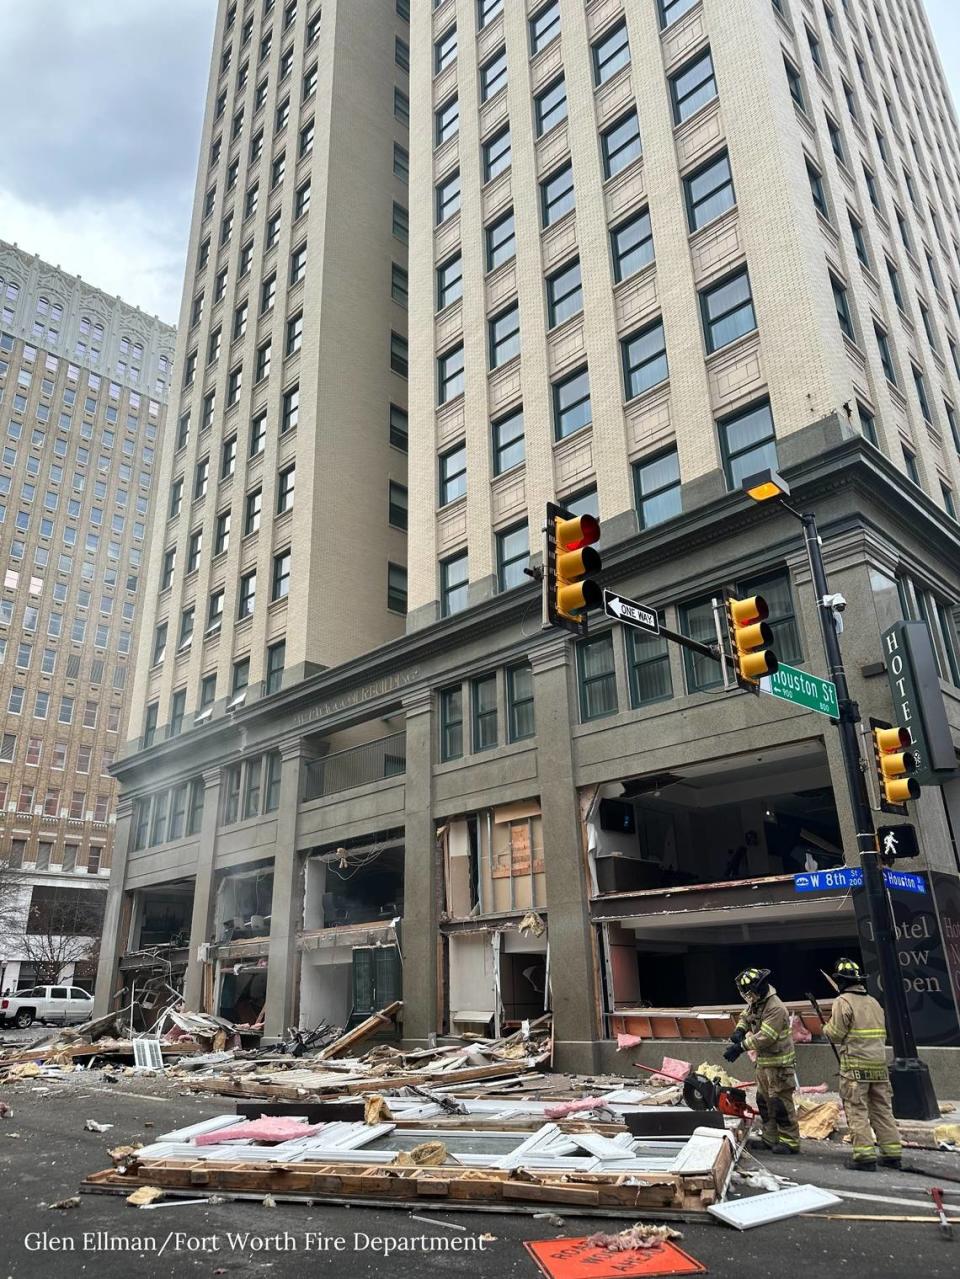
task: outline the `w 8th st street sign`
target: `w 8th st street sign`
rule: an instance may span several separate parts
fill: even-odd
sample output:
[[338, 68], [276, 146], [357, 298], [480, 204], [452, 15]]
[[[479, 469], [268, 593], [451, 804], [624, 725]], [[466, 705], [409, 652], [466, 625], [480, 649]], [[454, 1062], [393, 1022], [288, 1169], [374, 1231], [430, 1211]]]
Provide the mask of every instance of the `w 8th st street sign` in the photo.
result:
[[840, 716], [835, 683], [781, 662], [775, 673], [762, 679], [760, 683], [761, 691], [783, 700], [835, 719]]

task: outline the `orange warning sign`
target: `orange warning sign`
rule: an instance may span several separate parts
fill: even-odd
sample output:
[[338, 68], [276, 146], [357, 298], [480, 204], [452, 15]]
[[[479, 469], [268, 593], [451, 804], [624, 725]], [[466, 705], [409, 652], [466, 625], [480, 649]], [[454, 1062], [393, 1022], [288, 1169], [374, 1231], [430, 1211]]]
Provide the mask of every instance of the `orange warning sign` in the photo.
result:
[[525, 1246], [548, 1279], [629, 1279], [634, 1276], [648, 1277], [706, 1273], [706, 1268], [671, 1242], [665, 1241], [649, 1249], [618, 1251], [588, 1244], [586, 1238], [526, 1242]]

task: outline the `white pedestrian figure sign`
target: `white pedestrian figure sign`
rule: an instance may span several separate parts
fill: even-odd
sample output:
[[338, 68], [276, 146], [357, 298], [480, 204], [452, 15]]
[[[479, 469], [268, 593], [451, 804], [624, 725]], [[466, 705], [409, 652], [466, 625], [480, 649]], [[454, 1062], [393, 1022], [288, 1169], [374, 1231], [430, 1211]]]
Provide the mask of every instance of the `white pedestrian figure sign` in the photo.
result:
[[900, 824], [880, 827], [877, 832], [881, 859], [889, 864], [896, 860], [918, 857], [920, 852], [915, 827], [910, 824]]

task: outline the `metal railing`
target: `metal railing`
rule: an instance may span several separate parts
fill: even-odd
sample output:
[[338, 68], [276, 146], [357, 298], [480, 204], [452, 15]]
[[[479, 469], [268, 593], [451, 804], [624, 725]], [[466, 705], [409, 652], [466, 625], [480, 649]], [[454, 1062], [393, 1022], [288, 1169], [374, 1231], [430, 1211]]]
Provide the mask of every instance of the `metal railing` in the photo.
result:
[[405, 732], [401, 732], [332, 754], [321, 759], [310, 761], [306, 766], [303, 800], [307, 801], [327, 796], [368, 784], [404, 774], [406, 765]]

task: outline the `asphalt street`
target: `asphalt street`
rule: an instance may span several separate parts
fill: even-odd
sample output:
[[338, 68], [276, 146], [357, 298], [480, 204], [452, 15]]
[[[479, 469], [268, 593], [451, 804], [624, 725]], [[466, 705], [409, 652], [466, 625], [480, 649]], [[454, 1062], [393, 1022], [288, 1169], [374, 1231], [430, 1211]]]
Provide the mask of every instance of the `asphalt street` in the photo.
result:
[[[136, 1209], [117, 1196], [81, 1194], [79, 1207], [63, 1211], [43, 1206], [75, 1195], [85, 1174], [109, 1166], [106, 1149], [120, 1143], [153, 1140], [159, 1132], [225, 1111], [215, 1098], [182, 1096], [167, 1082], [127, 1076], [112, 1086], [79, 1079], [70, 1085], [35, 1079], [6, 1087], [0, 1095], [13, 1109], [13, 1116], [0, 1122], [0, 1275], [15, 1279], [130, 1276], [227, 1275], [300, 1276], [315, 1262], [333, 1279], [404, 1279], [456, 1275], [536, 1278], [539, 1272], [521, 1244], [526, 1240], [574, 1237], [627, 1225], [568, 1216], [563, 1230], [532, 1216], [423, 1211], [433, 1222], [416, 1221], [409, 1211], [281, 1203], [272, 1209], [251, 1201]], [[836, 1212], [926, 1215], [930, 1224], [827, 1221], [808, 1216], [742, 1233], [716, 1223], [681, 1224], [683, 1248], [716, 1275], [747, 1278], [815, 1273], [823, 1279], [841, 1274], [879, 1279], [913, 1273], [954, 1278], [960, 1268], [960, 1225], [954, 1244], [939, 1237], [927, 1190], [935, 1177], [886, 1172], [869, 1175], [843, 1169], [847, 1148], [838, 1143], [808, 1143], [808, 1153], [796, 1161], [777, 1159], [775, 1172], [816, 1184], [885, 1198], [910, 1200], [909, 1205], [850, 1199]], [[960, 1157], [918, 1150], [909, 1159], [935, 1172], [960, 1215], [960, 1181]], [[104, 1135], [83, 1130], [87, 1118], [115, 1125]], [[384, 1251], [399, 1240], [421, 1239], [416, 1251]], [[457, 1251], [444, 1250], [455, 1238]]]

